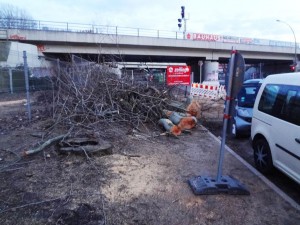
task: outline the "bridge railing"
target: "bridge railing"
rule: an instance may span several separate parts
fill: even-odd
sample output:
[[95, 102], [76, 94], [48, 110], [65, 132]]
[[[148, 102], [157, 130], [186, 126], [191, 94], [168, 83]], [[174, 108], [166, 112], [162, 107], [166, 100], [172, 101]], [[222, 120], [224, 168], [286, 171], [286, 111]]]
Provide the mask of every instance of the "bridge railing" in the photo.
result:
[[12, 19], [0, 18], [0, 29], [29, 29], [33, 30], [56, 31], [73, 32], [94, 33], [116, 35], [121, 35], [140, 36], [147, 37], [166, 38], [170, 38], [183, 39], [182, 32], [161, 30], [150, 29], [138, 28], [125, 27], [113, 26], [97, 25], [93, 24], [85, 24], [62, 22], [41, 21], [35, 20], [28, 20]]
[[[62, 22], [41, 21], [37, 20], [12, 19], [8, 18], [0, 18], [0, 29], [29, 29], [34, 30], [55, 31], [72, 32], [93, 33], [113, 35], [124, 35], [146, 37], [162, 38], [183, 39], [187, 38], [192, 40], [203, 41], [214, 41], [218, 42], [231, 43], [242, 44], [261, 45], [265, 45], [283, 47], [288, 47], [295, 48], [295, 43], [291, 42], [281, 41], [262, 39], [239, 37], [218, 35], [187, 32], [187, 37], [184, 36], [182, 32], [150, 29], [138, 28], [111, 26], [91, 24], [85, 24]], [[297, 42], [296, 47], [299, 48], [299, 44]], [[188, 38], [188, 36], [189, 35], [192, 37]]]

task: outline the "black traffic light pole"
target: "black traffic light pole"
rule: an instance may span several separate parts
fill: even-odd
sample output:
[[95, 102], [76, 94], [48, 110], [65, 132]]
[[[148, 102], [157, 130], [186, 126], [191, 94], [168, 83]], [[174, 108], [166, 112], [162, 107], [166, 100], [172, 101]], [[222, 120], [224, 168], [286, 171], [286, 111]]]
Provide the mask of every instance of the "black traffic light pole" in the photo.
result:
[[182, 26], [182, 22], [184, 23], [183, 38], [184, 39], [185, 39], [186, 27], [186, 21], [187, 19], [185, 17], [185, 6], [181, 6], [181, 18], [178, 19], [178, 24], [179, 30]]

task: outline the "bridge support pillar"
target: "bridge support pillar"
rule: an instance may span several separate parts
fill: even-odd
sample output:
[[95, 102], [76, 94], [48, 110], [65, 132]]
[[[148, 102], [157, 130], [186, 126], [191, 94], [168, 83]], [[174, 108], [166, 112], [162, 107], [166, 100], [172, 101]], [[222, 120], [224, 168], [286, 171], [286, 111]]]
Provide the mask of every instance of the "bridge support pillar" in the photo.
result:
[[193, 78], [192, 82], [201, 83], [204, 81], [218, 81], [218, 73], [219, 63], [214, 61], [206, 61], [201, 59], [198, 61], [194, 61], [186, 63], [190, 66], [193, 73]]
[[204, 69], [203, 70], [203, 76], [202, 81], [218, 81], [218, 75], [219, 63], [214, 61], [205, 61], [203, 65]]

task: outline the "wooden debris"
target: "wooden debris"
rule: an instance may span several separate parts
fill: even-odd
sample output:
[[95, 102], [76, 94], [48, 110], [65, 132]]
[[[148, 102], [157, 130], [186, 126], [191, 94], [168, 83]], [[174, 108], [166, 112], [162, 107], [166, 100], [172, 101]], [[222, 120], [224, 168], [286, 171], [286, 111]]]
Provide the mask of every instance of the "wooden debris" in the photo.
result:
[[197, 121], [196, 117], [192, 116], [190, 117], [183, 117], [180, 121], [178, 125], [178, 127], [182, 130], [189, 130], [193, 128], [197, 125]]
[[200, 118], [201, 116], [201, 106], [199, 102], [195, 99], [194, 98], [188, 106], [187, 106], [186, 110], [191, 116], [195, 116], [196, 118]]
[[181, 134], [181, 130], [178, 126], [173, 124], [171, 120], [163, 118], [159, 120], [159, 125], [161, 126], [167, 131], [175, 136], [177, 136]]
[[60, 135], [56, 137], [52, 138], [48, 140], [38, 147], [36, 148], [25, 151], [24, 154], [26, 156], [34, 154], [41, 151], [47, 147], [48, 147], [67, 137], [67, 135], [63, 134], [65, 135]]
[[[182, 113], [178, 113], [173, 111], [164, 110], [163, 112], [166, 117], [174, 124], [172, 125], [177, 125], [177, 129], [178, 127], [181, 131], [185, 130], [189, 130], [193, 128], [197, 125], [197, 118], [193, 116], [186, 116]], [[166, 128], [166, 127], [164, 128], [169, 130], [172, 128]], [[167, 124], [169, 123], [167, 120]], [[162, 124], [162, 121], [161, 122]]]
[[112, 151], [113, 145], [110, 143], [103, 140], [99, 140], [92, 138], [84, 137], [82, 138], [72, 138], [66, 139], [59, 143], [58, 146], [57, 151], [64, 154], [69, 153], [77, 153], [86, 155], [87, 154], [91, 154], [104, 155], [108, 155], [113, 153]]

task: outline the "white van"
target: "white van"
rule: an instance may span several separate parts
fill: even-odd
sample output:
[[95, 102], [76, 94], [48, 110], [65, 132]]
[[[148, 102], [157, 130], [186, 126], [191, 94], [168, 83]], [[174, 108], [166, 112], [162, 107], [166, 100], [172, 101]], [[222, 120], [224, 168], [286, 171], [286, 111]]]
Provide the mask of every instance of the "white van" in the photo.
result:
[[251, 131], [252, 146], [254, 151], [254, 156], [255, 164], [258, 170], [264, 173], [270, 173], [275, 167], [300, 184], [300, 72], [297, 73], [290, 73], [270, 75], [263, 80], [261, 87], [258, 93], [254, 104]]

